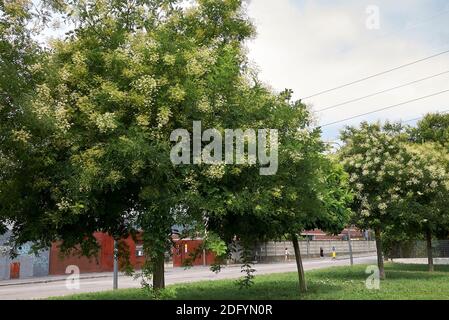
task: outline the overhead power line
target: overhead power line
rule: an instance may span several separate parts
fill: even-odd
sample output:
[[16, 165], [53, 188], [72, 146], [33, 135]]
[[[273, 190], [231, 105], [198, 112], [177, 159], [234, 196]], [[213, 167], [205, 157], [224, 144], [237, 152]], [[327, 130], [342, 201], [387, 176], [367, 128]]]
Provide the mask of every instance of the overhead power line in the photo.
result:
[[338, 104], [323, 108], [317, 111], [318, 112], [326, 111], [329, 110], [348, 104], [359, 101], [385, 93], [392, 91], [415, 84], [421, 82], [449, 73], [449, 70], [430, 76], [410, 82], [391, 88], [384, 90], [371, 94], [361, 97], [346, 101]]
[[322, 125], [319, 127], [324, 127], [336, 124], [350, 120], [364, 116], [376, 113], [382, 111], [390, 109], [407, 104], [413, 102], [418, 101], [429, 98], [435, 96], [443, 94], [447, 92], [449, 92], [449, 89], [442, 91], [425, 96], [418, 98], [406, 101], [398, 104], [392, 105], [385, 107], [361, 114], [360, 114], [347, 118], [333, 122]]
[[355, 84], [374, 78], [382, 75], [387, 74], [400, 69], [420, 63], [448, 53], [449, 53], [449, 50], [446, 50], [421, 59], [413, 61], [409, 63], [401, 65], [397, 67], [387, 70], [368, 76], [355, 81], [350, 82], [333, 88], [322, 91], [306, 97], [301, 98], [301, 100], [303, 100], [318, 96], [327, 93], [335, 91]]
[[337, 104], [318, 110], [318, 112], [326, 111], [340, 107], [350, 103], [356, 102], [361, 100], [369, 98], [374, 97], [383, 93], [385, 93], [402, 88], [421, 82], [435, 78], [443, 75], [449, 73], [449, 69], [448, 71], [441, 72], [437, 74], [410, 82], [391, 88], [373, 93], [363, 97], [357, 98], [350, 100]]

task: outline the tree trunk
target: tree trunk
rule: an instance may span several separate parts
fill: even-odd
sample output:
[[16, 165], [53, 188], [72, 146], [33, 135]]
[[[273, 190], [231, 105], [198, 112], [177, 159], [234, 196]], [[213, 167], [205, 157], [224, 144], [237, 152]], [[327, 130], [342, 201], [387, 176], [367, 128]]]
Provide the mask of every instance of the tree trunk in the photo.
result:
[[429, 272], [433, 272], [434, 270], [433, 256], [432, 243], [432, 234], [430, 230], [427, 230], [426, 235], [427, 246], [428, 264], [428, 268]]
[[380, 228], [376, 228], [375, 232], [375, 236], [377, 253], [377, 259], [379, 271], [379, 276], [381, 280], [384, 280], [385, 278], [384, 264], [383, 255], [382, 241], [381, 236], [381, 232]]
[[292, 237], [292, 241], [294, 248], [298, 274], [299, 281], [300, 293], [304, 293], [307, 292], [307, 287], [305, 279], [304, 271], [302, 261], [298, 239], [297, 235], [293, 233]]
[[165, 280], [164, 263], [165, 263], [164, 259], [164, 255], [163, 253], [158, 255], [153, 264], [153, 289], [157, 290], [164, 289], [165, 287]]

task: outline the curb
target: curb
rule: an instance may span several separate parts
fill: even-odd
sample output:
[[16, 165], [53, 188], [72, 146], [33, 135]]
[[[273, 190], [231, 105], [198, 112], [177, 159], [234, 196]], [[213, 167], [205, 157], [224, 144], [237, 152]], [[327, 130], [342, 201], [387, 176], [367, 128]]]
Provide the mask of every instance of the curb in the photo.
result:
[[[66, 278], [57, 278], [53, 279], [31, 280], [31, 278], [28, 282], [25, 278], [22, 283], [22, 281], [6, 283], [1, 283], [0, 281], [0, 287], [13, 286], [25, 285], [32, 284], [37, 284], [48, 283], [66, 281]], [[92, 276], [82, 276], [81, 275], [80, 280], [84, 279], [88, 279], [105, 278], [110, 277], [110, 275], [94, 275]]]

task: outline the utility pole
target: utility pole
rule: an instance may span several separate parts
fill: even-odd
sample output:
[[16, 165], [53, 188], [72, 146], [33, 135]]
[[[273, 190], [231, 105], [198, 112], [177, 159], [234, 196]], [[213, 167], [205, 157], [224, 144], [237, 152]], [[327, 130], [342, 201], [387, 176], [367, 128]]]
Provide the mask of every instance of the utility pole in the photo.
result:
[[310, 258], [310, 239], [308, 235], [307, 238], [307, 258]]
[[205, 214], [203, 217], [204, 223], [204, 227], [205, 227], [204, 231], [203, 246], [203, 251], [202, 255], [203, 257], [203, 266], [206, 266], [207, 264], [207, 253], [206, 249], [204, 245], [208, 235], [208, 218]]
[[348, 241], [349, 247], [350, 261], [350, 265], [353, 266], [353, 254], [352, 250], [351, 233], [351, 227], [348, 227]]
[[113, 289], [116, 290], [118, 289], [118, 244], [116, 240], [114, 239], [113, 258]]

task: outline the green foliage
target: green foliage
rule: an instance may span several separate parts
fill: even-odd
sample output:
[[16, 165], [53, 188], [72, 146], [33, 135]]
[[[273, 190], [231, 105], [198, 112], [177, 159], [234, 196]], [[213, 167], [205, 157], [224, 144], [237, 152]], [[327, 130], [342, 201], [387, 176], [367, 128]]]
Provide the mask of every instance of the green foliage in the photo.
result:
[[[312, 121], [309, 109], [299, 101], [292, 101], [291, 89], [277, 94], [261, 85], [247, 60], [244, 42], [255, 34], [241, 0], [199, 0], [187, 7], [174, 0], [143, 1], [115, 0], [90, 1], [48, 0], [44, 20], [56, 13], [75, 27], [64, 38], [47, 43], [49, 50], [41, 54], [26, 30], [29, 2], [2, 3], [5, 12], [0, 27], [14, 32], [14, 36], [2, 38], [1, 54], [5, 56], [5, 73], [11, 76], [11, 82], [2, 80], [0, 113], [5, 109], [4, 102], [17, 98], [14, 111], [0, 116], [25, 115], [1, 127], [0, 218], [3, 224], [12, 223], [14, 236], [18, 245], [28, 241], [36, 241], [44, 247], [57, 239], [62, 241], [61, 249], [67, 252], [76, 247], [85, 255], [94, 255], [99, 248], [92, 233], [99, 230], [119, 239], [141, 230], [146, 260], [143, 271], [144, 285], [150, 287], [149, 281], [171, 245], [171, 227], [175, 224], [190, 226], [193, 232], [204, 231], [203, 220], [207, 216], [209, 236], [206, 245], [223, 260], [226, 246], [236, 235], [248, 243], [258, 240], [279, 238], [306, 228], [321, 227], [334, 233], [346, 224], [348, 212], [346, 207], [350, 197], [344, 172], [323, 154], [325, 147], [320, 138], [320, 130], [310, 128]], [[279, 173], [273, 177], [259, 175], [260, 165], [227, 165], [173, 166], [170, 160], [170, 134], [174, 129], [183, 128], [191, 132], [194, 120], [201, 120], [204, 128], [228, 129], [267, 128], [279, 130]], [[14, 24], [17, 28], [10, 29], [7, 24]], [[13, 44], [12, 39], [23, 39]]]
[[[197, 6], [185, 9], [178, 5], [178, 1], [144, 1], [132, 4], [128, 1], [50, 1], [53, 8], [76, 25], [75, 30], [64, 39], [52, 42], [51, 53], [42, 65], [45, 75], [36, 88], [36, 97], [32, 99], [28, 113], [46, 131], [41, 133], [47, 143], [40, 150], [48, 155], [48, 165], [52, 171], [36, 178], [36, 169], [27, 163], [23, 168], [32, 172], [30, 184], [40, 186], [31, 202], [47, 204], [38, 206], [31, 218], [27, 213], [30, 207], [29, 203], [18, 203], [14, 209], [6, 207], [4, 211], [17, 212], [11, 219], [18, 226], [14, 234], [22, 236], [19, 241], [64, 239], [63, 249], [68, 249], [79, 243], [83, 244], [83, 253], [90, 254], [94, 248], [93, 231], [105, 231], [116, 237], [125, 236], [136, 228], [145, 228], [151, 235], [144, 239], [147, 246], [158, 246], [159, 254], [171, 245], [168, 240], [174, 208], [180, 203], [186, 208], [182, 193], [191, 186], [184, 187], [184, 181], [189, 181], [196, 170], [173, 168], [169, 159], [170, 142], [169, 133], [177, 127], [189, 128], [196, 119], [221, 127], [227, 127], [222, 122], [229, 117], [229, 111], [223, 109], [227, 101], [237, 98], [240, 85], [245, 87], [242, 71], [244, 59], [240, 43], [254, 32], [240, 9], [240, 1], [198, 1]], [[29, 148], [37, 147], [25, 129], [16, 133], [16, 139], [28, 144]], [[4, 201], [12, 205], [25, 190], [19, 190]], [[22, 188], [24, 184], [16, 173], [12, 173], [11, 182]], [[26, 150], [26, 155], [36, 163], [37, 157]], [[14, 189], [5, 184], [5, 189]]]
[[[341, 231], [348, 221], [349, 213], [347, 206], [351, 198], [345, 173], [338, 165], [323, 154], [325, 146], [320, 139], [320, 131], [310, 129], [310, 114], [306, 107], [299, 102], [287, 100], [284, 92], [273, 98], [266, 92], [263, 97], [268, 100], [266, 105], [275, 104], [274, 110], [267, 113], [260, 112], [258, 116], [264, 127], [279, 129], [279, 169], [276, 175], [268, 177], [262, 177], [248, 170], [243, 171], [239, 176], [235, 174], [239, 168], [229, 168], [231, 174], [221, 179], [220, 187], [225, 190], [225, 202], [213, 201], [223, 194], [216, 186], [208, 188], [206, 205], [211, 204], [212, 208], [203, 208], [211, 213], [210, 227], [225, 238], [231, 240], [236, 235], [241, 239], [252, 241], [272, 239], [278, 239], [290, 233], [299, 233], [306, 228], [321, 228], [334, 232]], [[270, 114], [268, 119], [261, 118], [265, 114]], [[257, 88], [258, 92], [263, 92], [263, 88]], [[217, 196], [210, 191], [217, 191]]]
[[254, 285], [254, 280], [255, 276], [254, 273], [256, 270], [248, 263], [244, 263], [241, 267], [241, 272], [245, 275], [236, 281], [240, 289], [249, 289], [250, 287]]
[[432, 113], [426, 115], [420, 122], [419, 120], [417, 127], [411, 129], [411, 137], [414, 142], [420, 143], [431, 142], [435, 142], [447, 147], [449, 144], [449, 114], [439, 113]]
[[217, 256], [223, 256], [227, 254], [228, 249], [227, 245], [218, 235], [213, 233], [209, 233], [205, 239], [205, 247], [206, 249], [211, 251], [212, 252]]
[[[54, 157], [52, 148], [48, 148], [47, 128], [37, 121], [30, 113], [30, 101], [42, 76], [41, 64], [44, 54], [33, 38], [34, 32], [27, 27], [32, 23], [33, 16], [30, 1], [0, 1], [0, 150], [0, 234], [14, 221], [15, 234], [11, 242], [16, 242], [13, 246], [13, 251], [28, 238], [35, 238], [36, 229], [40, 229], [33, 218], [37, 215], [40, 209], [36, 206], [44, 208], [52, 201], [48, 192], [48, 176], [54, 173], [53, 165]], [[47, 245], [49, 245], [45, 233], [39, 238]], [[23, 231], [25, 225], [30, 225]], [[37, 242], [36, 247], [40, 246]]]

